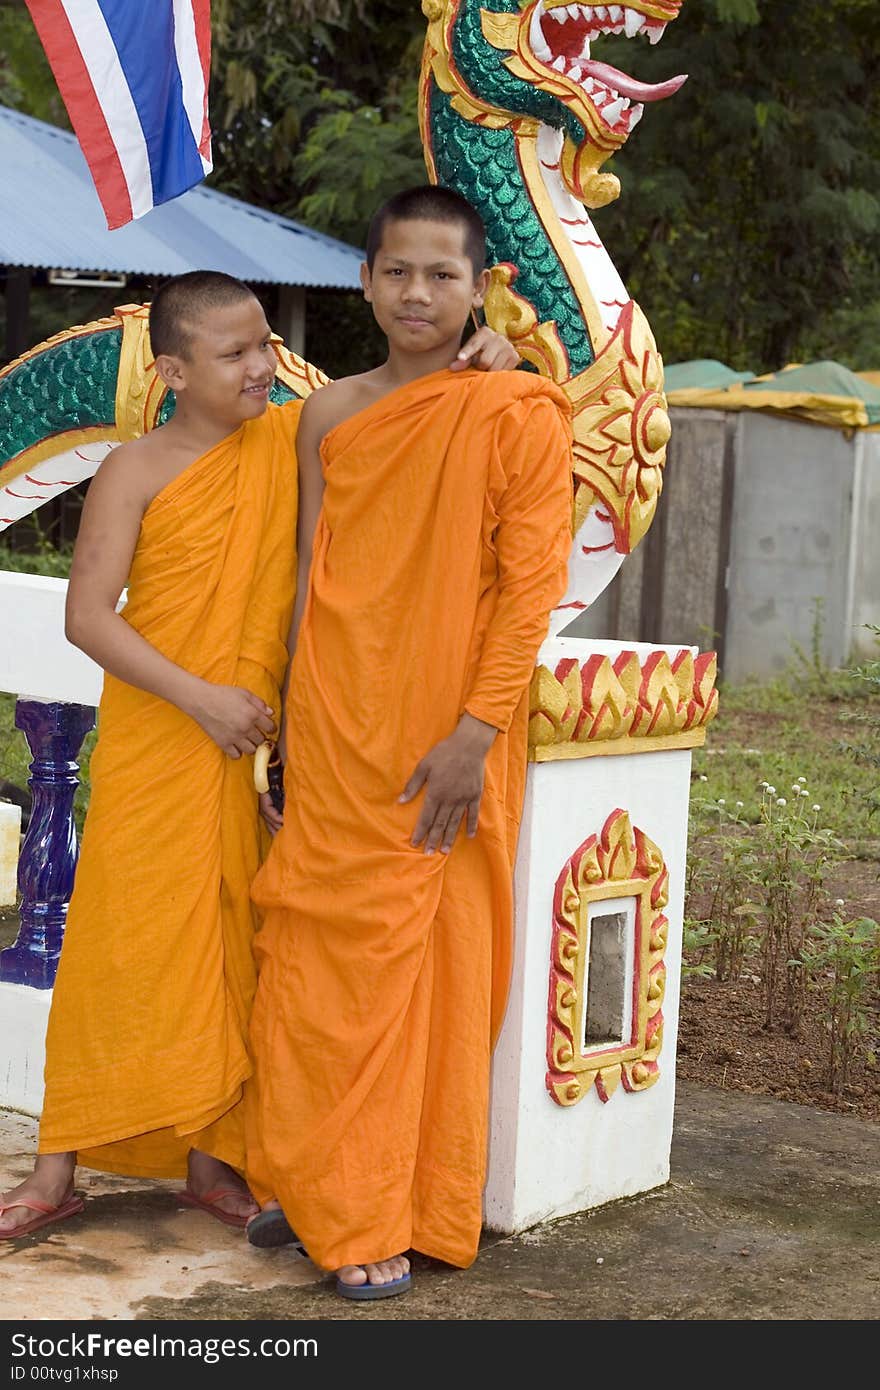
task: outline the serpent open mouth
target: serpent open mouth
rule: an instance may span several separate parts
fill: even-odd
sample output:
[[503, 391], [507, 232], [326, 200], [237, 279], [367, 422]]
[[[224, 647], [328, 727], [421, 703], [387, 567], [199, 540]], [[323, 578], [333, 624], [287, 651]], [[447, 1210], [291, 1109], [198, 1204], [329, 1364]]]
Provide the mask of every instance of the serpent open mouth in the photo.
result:
[[[529, 25], [529, 46], [538, 62], [558, 73], [579, 87], [589, 100], [604, 124], [619, 137], [626, 137], [641, 119], [645, 103], [660, 100], [675, 93], [686, 80], [686, 75], [680, 75], [658, 84], [643, 83], [590, 56], [590, 43], [602, 34], [624, 34], [631, 39], [642, 33], [653, 45], [659, 41], [666, 27], [666, 21], [625, 5], [550, 4], [545, 0], [537, 0]], [[670, 18], [674, 18], [678, 7], [669, 4]]]

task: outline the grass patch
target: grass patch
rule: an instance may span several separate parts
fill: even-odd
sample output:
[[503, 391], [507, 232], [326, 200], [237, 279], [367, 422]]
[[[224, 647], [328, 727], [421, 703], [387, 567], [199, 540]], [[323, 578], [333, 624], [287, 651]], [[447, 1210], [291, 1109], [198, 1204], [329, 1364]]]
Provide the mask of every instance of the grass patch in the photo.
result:
[[40, 575], [50, 577], [65, 578], [69, 577], [72, 555], [72, 546], [57, 548], [46, 542], [36, 551], [18, 551], [7, 545], [0, 544], [0, 570]]

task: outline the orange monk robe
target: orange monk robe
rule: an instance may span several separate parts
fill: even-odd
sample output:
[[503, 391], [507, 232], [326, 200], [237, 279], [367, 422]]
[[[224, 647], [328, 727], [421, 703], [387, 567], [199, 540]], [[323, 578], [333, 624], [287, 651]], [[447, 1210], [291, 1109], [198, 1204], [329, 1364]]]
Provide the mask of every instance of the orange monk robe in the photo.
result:
[[[48, 1026], [45, 1097], [38, 1144], [41, 1152], [77, 1151], [80, 1163], [112, 1172], [157, 1177], [181, 1177], [192, 1145], [244, 1169], [242, 1087], [251, 1070], [246, 1031], [256, 981], [251, 947], [255, 920], [248, 893], [262, 850], [251, 757], [232, 760], [188, 717], [171, 704], [106, 675], [99, 713], [99, 737], [91, 763], [91, 795]], [[128, 623], [169, 659], [211, 682], [247, 687], [278, 712], [295, 584], [296, 471], [294, 441], [300, 406], [291, 403], [245, 425], [191, 465], [155, 497], [143, 517], [123, 614]]]
[[[309, 594], [293, 663], [288, 708], [285, 822], [253, 887], [266, 919], [256, 939], [259, 980], [252, 1023], [255, 1075], [246, 1100], [249, 1182], [262, 1199], [275, 1194], [313, 1259], [326, 1268], [386, 1258], [411, 1248], [463, 1267], [477, 1254], [486, 1163], [490, 1052], [506, 1003], [512, 947], [512, 864], [525, 776], [527, 688], [551, 610], [564, 591], [571, 536], [571, 438], [567, 400], [557, 388], [532, 374], [441, 371], [405, 386], [332, 429], [321, 446], [326, 489], [315, 537]], [[422, 800], [400, 805], [398, 798], [420, 758], [454, 730], [463, 710], [502, 729], [487, 757], [478, 835], [469, 840], [462, 827], [451, 855], [428, 855], [409, 844]]]

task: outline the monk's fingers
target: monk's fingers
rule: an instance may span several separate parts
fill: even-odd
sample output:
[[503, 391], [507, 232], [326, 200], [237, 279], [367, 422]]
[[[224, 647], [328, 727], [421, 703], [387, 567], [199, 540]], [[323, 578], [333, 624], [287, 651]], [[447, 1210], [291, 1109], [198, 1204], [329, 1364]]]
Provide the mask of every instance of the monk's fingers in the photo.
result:
[[282, 816], [276, 809], [269, 793], [260, 793], [259, 798], [259, 809], [262, 817], [273, 836], [281, 829], [283, 822]]
[[410, 842], [413, 847], [417, 847], [424, 839], [433, 823], [435, 809], [426, 798], [413, 831]]
[[441, 843], [441, 851], [448, 854], [452, 849], [459, 827], [467, 809], [467, 803], [461, 803], [453, 809], [446, 826]]
[[430, 825], [425, 843], [425, 853], [429, 855], [434, 853], [443, 842], [447, 832], [448, 825], [455, 808], [448, 803], [443, 803], [436, 807], [433, 819]]
[[257, 695], [254, 692], [242, 687], [237, 687], [243, 690], [243, 692], [254, 707], [257, 712], [267, 715], [271, 717], [274, 713], [273, 709], [269, 706]]
[[508, 340], [484, 324], [472, 336], [458, 353], [457, 360], [482, 371], [489, 371], [515, 368], [519, 363], [519, 357], [512, 345]]
[[268, 713], [258, 713], [255, 722], [262, 736], [267, 735], [274, 738], [276, 732], [276, 726], [270, 712]]
[[237, 737], [234, 741], [237, 756], [247, 756], [255, 753], [262, 740], [261, 738], [252, 734], [244, 734]]
[[479, 794], [467, 804], [467, 834], [470, 838], [476, 835], [478, 826], [481, 797]]
[[398, 800], [401, 804], [412, 800], [427, 780], [428, 772], [423, 762], [419, 761]]
[[[411, 840], [412, 846], [417, 846], [425, 839], [425, 852], [432, 852], [442, 836], [451, 808], [450, 804], [442, 800], [436, 792], [432, 792], [429, 784]], [[429, 844], [426, 837], [433, 837], [433, 845]], [[439, 820], [439, 829], [435, 831]]]

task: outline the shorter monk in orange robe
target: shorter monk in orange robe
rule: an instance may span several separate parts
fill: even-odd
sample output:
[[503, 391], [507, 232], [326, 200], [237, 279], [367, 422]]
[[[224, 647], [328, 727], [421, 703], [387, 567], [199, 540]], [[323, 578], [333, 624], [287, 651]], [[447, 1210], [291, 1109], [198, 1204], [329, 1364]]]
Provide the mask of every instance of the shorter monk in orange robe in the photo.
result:
[[[97, 744], [91, 763], [91, 796], [48, 1025], [44, 1102], [35, 1172], [0, 1199], [0, 1239], [11, 1239], [83, 1210], [74, 1186], [75, 1163], [129, 1176], [188, 1179], [181, 1199], [239, 1228], [258, 1210], [244, 1180], [243, 1088], [252, 1071], [247, 1033], [255, 982], [252, 942], [256, 916], [249, 889], [270, 836], [259, 821], [251, 755], [276, 727], [295, 589], [297, 484], [294, 439], [301, 403], [268, 404], [276, 361], [264, 312], [248, 286], [219, 273], [193, 271], [163, 285], [151, 305], [150, 330], [157, 371], [177, 397], [171, 421], [108, 455], [89, 488], [75, 550], [67, 608], [67, 635], [106, 670]], [[487, 330], [468, 343], [456, 366], [492, 370], [517, 360], [511, 346]], [[115, 608], [127, 578], [129, 597], [121, 615]]]
[[[0, 1236], [8, 1239], [80, 1211], [84, 1204], [74, 1188], [75, 1164], [138, 1176], [188, 1177], [182, 1198], [239, 1227], [257, 1208], [244, 1180], [242, 1087], [251, 1070], [247, 1029], [255, 982], [249, 885], [262, 857], [261, 830], [250, 755], [276, 729], [295, 586], [296, 469], [294, 437], [301, 402], [268, 406], [276, 359], [263, 309], [249, 287], [225, 275], [196, 271], [163, 285], [151, 306], [150, 331], [157, 372], [177, 396], [171, 421], [108, 455], [89, 488], [76, 544], [67, 600], [66, 635], [105, 669], [90, 801], [49, 1019], [39, 1153], [32, 1176], [1, 1199]], [[122, 613], [115, 610], [126, 579], [129, 593]]]
[[384, 365], [315, 391], [303, 408], [297, 439], [300, 484], [299, 587], [290, 640], [294, 655], [285, 710], [285, 808], [252, 894], [265, 915], [256, 939], [258, 982], [251, 1032], [256, 1072], [245, 1101], [249, 1183], [264, 1209], [248, 1223], [248, 1239], [262, 1247], [298, 1237], [317, 1264], [336, 1273], [336, 1291], [345, 1298], [381, 1298], [407, 1290], [410, 1248], [463, 1268], [476, 1258], [486, 1166], [490, 1055], [505, 1007], [512, 948], [512, 868], [524, 787], [528, 685], [552, 609], [564, 593], [571, 538], [571, 433], [568, 400], [554, 384], [525, 371], [457, 375], [445, 368], [487, 287], [484, 228], [476, 212], [457, 193], [430, 185], [400, 194], [376, 213], [368, 238], [362, 287], [389, 345]]

